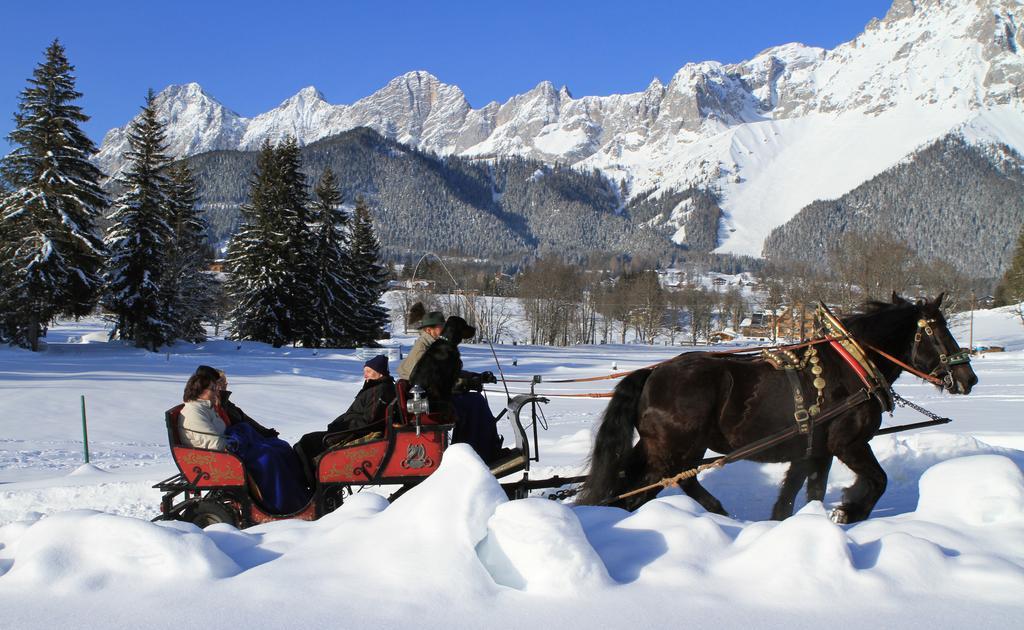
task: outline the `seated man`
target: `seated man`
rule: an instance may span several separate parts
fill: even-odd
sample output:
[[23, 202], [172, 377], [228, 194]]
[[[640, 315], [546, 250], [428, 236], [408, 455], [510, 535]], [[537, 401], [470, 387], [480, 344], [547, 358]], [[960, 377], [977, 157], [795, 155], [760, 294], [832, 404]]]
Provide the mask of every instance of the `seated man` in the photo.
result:
[[334, 438], [346, 441], [370, 433], [373, 428], [383, 422], [387, 407], [396, 397], [395, 383], [389, 372], [387, 355], [378, 355], [365, 362], [363, 368], [364, 384], [348, 409], [329, 424], [326, 431], [313, 432], [305, 435], [295, 444], [294, 448], [302, 463], [308, 481], [312, 484], [316, 480], [315, 459], [329, 447], [328, 440]]
[[[399, 374], [408, 380], [425, 385], [433, 405], [439, 404], [437, 397], [443, 397], [445, 403], [450, 400], [455, 416], [455, 426], [451, 443], [468, 443], [486, 463], [500, 457], [501, 439], [496, 428], [496, 420], [490, 410], [486, 400], [481, 394], [483, 383], [497, 382], [492, 373], [486, 372], [479, 374], [463, 371], [458, 349], [459, 342], [474, 337], [475, 329], [459, 317], [450, 317], [446, 322], [441, 312], [430, 312], [420, 323], [421, 335], [407, 357], [400, 366]], [[443, 386], [448, 392], [430, 392]], [[430, 373], [421, 373], [425, 368]]]
[[445, 319], [441, 311], [433, 311], [425, 315], [418, 323], [416, 327], [420, 330], [420, 334], [409, 353], [400, 364], [398, 370], [398, 378], [402, 380], [409, 380], [415, 366], [432, 343], [440, 336], [445, 324]]

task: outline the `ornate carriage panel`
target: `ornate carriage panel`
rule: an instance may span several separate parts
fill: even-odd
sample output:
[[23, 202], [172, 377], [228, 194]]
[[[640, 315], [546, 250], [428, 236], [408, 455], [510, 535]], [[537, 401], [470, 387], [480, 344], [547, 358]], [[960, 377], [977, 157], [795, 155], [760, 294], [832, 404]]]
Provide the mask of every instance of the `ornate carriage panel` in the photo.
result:
[[197, 487], [204, 488], [208, 487], [245, 486], [245, 475], [242, 462], [235, 456], [230, 453], [184, 447], [175, 447], [172, 449], [174, 458], [180, 470], [189, 481], [193, 481]]
[[366, 483], [373, 478], [379, 468], [387, 450], [387, 440], [380, 440], [339, 449], [330, 451], [321, 456], [318, 467], [318, 478], [320, 483]]
[[396, 442], [394, 452], [386, 465], [383, 478], [404, 477], [426, 477], [435, 471], [440, 463], [443, 452], [448, 445], [447, 431], [443, 429], [424, 428], [418, 437], [414, 430], [401, 430], [396, 432], [395, 438]]

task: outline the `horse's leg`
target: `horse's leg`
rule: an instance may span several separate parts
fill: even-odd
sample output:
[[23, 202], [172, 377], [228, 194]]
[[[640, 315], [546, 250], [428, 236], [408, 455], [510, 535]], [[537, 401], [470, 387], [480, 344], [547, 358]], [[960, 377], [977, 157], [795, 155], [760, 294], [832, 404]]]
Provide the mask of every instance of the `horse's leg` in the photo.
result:
[[[792, 516], [795, 498], [807, 478], [812, 465], [807, 458], [792, 461], [781, 484], [777, 501], [773, 507], [771, 519], [780, 521]], [[807, 491], [810, 492], [810, 484]]]
[[827, 481], [833, 458], [832, 455], [825, 455], [810, 457], [808, 463], [809, 465], [806, 496], [808, 501], [823, 501], [827, 487]]
[[[707, 448], [704, 442], [695, 435], [687, 435], [683, 437], [663, 432], [648, 442], [646, 454], [648, 463], [649, 483], [672, 476], [697, 465]], [[680, 489], [710, 512], [728, 515], [721, 503], [694, 478], [690, 478], [677, 483]], [[681, 454], [674, 450], [678, 443], [687, 443], [691, 445]], [[654, 491], [652, 495], [642, 495], [647, 501], [658, 492]]]
[[725, 516], [729, 516], [719, 500], [715, 497], [701, 485], [695, 477], [688, 479], [678, 482], [679, 487], [689, 496], [702, 505], [707, 511]]
[[887, 483], [887, 476], [875, 457], [867, 441], [854, 444], [835, 455], [856, 474], [855, 483], [844, 490], [843, 503], [834, 510], [830, 516], [835, 523], [850, 523], [866, 519], [885, 490]]
[[[626, 464], [625, 470], [622, 476], [625, 489], [630, 491], [638, 487], [651, 483], [651, 477], [645, 472], [648, 467], [647, 445], [646, 440], [642, 439], [633, 446]], [[656, 497], [660, 489], [653, 489], [611, 504], [622, 507], [627, 510], [634, 511], [648, 501]]]

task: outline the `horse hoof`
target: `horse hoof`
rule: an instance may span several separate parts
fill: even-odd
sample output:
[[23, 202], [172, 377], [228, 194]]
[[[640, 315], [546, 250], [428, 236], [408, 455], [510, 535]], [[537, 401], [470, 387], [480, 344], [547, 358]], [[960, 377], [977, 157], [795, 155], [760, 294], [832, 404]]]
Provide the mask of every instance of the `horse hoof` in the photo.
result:
[[830, 514], [830, 520], [837, 524], [848, 524], [849, 520], [848, 516], [844, 508], [835, 508]]

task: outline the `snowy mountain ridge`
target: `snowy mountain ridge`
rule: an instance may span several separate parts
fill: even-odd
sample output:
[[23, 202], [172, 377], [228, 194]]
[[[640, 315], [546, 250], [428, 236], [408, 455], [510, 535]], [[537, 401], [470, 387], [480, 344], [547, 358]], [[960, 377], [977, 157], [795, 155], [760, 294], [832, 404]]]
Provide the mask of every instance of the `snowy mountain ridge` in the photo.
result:
[[[759, 255], [765, 235], [816, 199], [835, 198], [896, 163], [927, 142], [957, 131], [974, 143], [1002, 142], [1024, 151], [1024, 4], [1019, 0], [896, 0], [883, 20], [873, 20], [858, 37], [829, 51], [795, 43], [769, 48], [748, 61], [727, 65], [712, 61], [685, 64], [666, 85], [656, 79], [641, 93], [576, 97], [546, 81], [506, 101], [472, 109], [461, 89], [420, 70], [396, 77], [377, 92], [350, 105], [330, 105], [318, 90], [308, 86], [271, 111], [247, 119], [224, 107], [195, 84], [168, 87], [158, 97], [159, 111], [168, 120], [170, 151], [177, 157], [218, 149], [254, 150], [264, 141], [292, 135], [304, 144], [364, 125], [392, 139], [443, 155], [452, 154], [484, 159], [512, 155], [599, 169], [614, 181], [626, 180], [630, 194], [700, 185], [717, 187], [722, 193], [723, 220], [719, 251]], [[108, 174], [119, 171], [127, 127], [109, 131], [96, 158]], [[664, 219], [686, 232], [681, 214]]]

